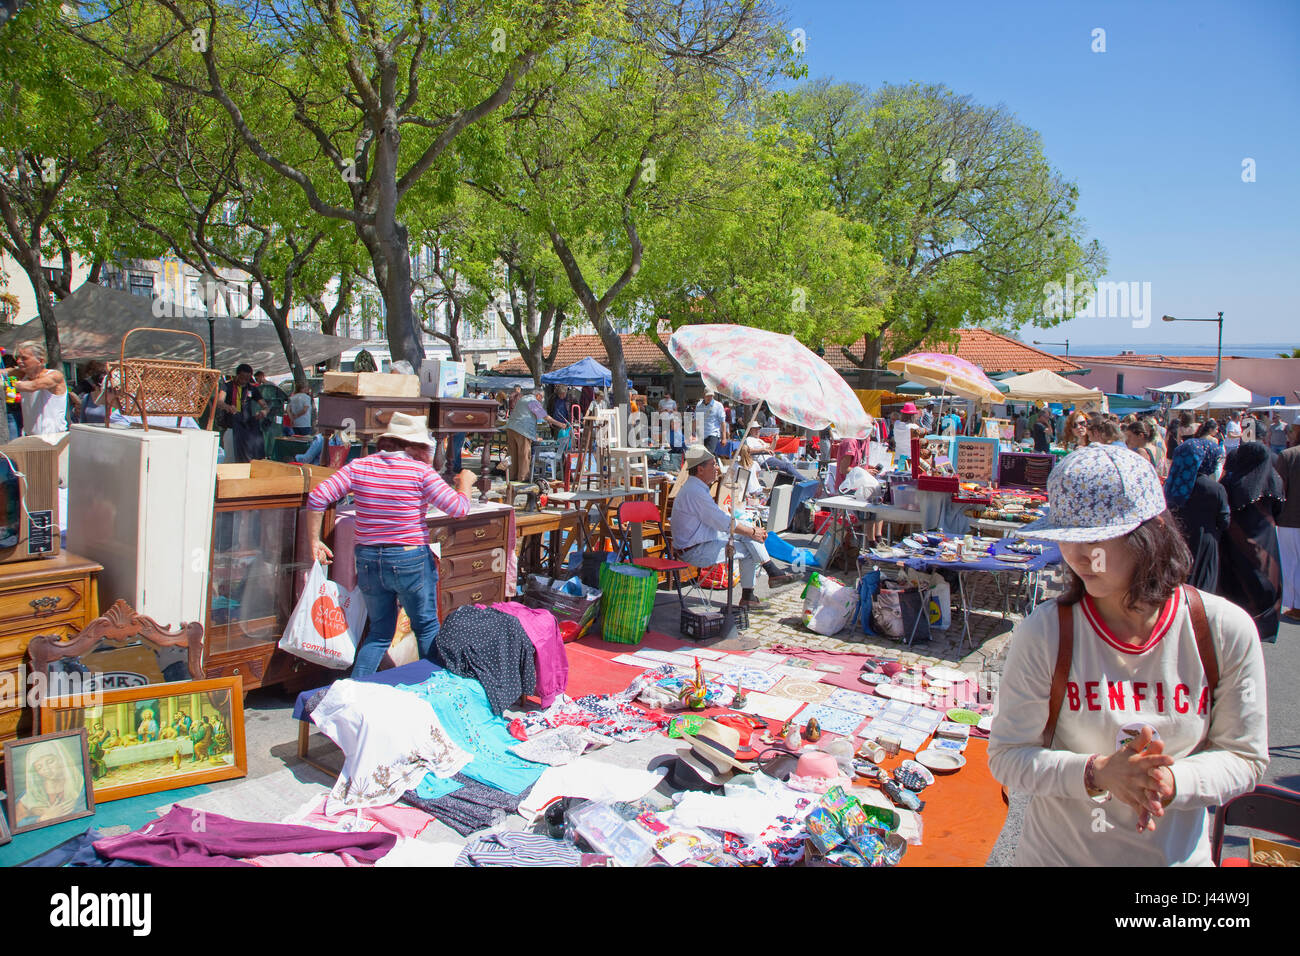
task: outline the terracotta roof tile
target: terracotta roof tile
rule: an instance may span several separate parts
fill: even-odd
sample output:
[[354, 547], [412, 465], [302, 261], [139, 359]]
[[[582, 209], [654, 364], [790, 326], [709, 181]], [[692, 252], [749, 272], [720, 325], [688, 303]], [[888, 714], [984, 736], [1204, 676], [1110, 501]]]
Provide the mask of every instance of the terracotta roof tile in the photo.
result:
[[[963, 329], [958, 331], [959, 343], [955, 350], [945, 344], [923, 350], [952, 352], [978, 366], [989, 374], [1011, 371], [1022, 373], [1045, 369], [1060, 373], [1081, 369], [1075, 361], [1051, 354], [1006, 336], [984, 329]], [[634, 376], [668, 373], [668, 364], [663, 354], [645, 335], [623, 335], [622, 339], [629, 374]], [[552, 367], [558, 370], [589, 355], [602, 364], [608, 365], [608, 356], [598, 335], [573, 335], [561, 341]], [[824, 359], [834, 368], [843, 373], [858, 368], [843, 355], [839, 346], [827, 346]], [[528, 374], [522, 358], [516, 357], [493, 367], [492, 371], [504, 374]], [[862, 354], [866, 339], [860, 339], [849, 348], [856, 354]]]
[[[1075, 361], [1049, 353], [1007, 336], [986, 329], [973, 328], [957, 330], [959, 341], [955, 348], [947, 343], [920, 346], [916, 351], [933, 351], [955, 354], [982, 369], [987, 375], [1008, 372], [1025, 373], [1044, 369], [1059, 373], [1079, 370], [1080, 366]], [[828, 361], [836, 368], [854, 368], [842, 355], [839, 348], [835, 346], [833, 359], [828, 349]], [[865, 339], [860, 339], [849, 348], [856, 354], [861, 355], [865, 347]]]
[[[645, 335], [621, 335], [626, 363], [630, 375], [666, 374], [669, 370], [669, 363], [661, 350]], [[558, 370], [589, 356], [608, 368], [610, 359], [598, 334], [572, 335], [560, 341], [552, 367]], [[498, 364], [490, 370], [495, 373], [528, 375], [528, 369], [521, 356]], [[662, 334], [661, 339], [666, 342], [668, 336]]]

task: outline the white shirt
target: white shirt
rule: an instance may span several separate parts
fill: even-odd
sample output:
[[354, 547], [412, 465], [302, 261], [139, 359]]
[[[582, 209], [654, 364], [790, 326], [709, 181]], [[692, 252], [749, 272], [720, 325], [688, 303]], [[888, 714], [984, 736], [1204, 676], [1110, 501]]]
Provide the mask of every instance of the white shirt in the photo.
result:
[[731, 518], [714, 500], [707, 485], [698, 477], [691, 475], [684, 482], [674, 501], [672, 513], [672, 532], [673, 544], [678, 551], [683, 551], [698, 544], [711, 541], [726, 540], [731, 526]]
[[725, 413], [721, 404], [715, 400], [709, 403], [700, 402], [696, 407], [696, 411], [704, 416], [701, 425], [701, 431], [700, 436], [701, 440], [713, 436], [721, 437], [723, 425], [725, 421]]
[[911, 457], [911, 445], [912, 427], [911, 423], [900, 421], [895, 423], [893, 428], [896, 456], [903, 457]]
[[[1208, 687], [1196, 645], [1190, 614], [1179, 591], [1163, 609], [1145, 650], [1119, 645], [1086, 599], [1072, 608], [1074, 636], [1072, 662], [1051, 750], [1041, 746], [1058, 644], [1056, 600], [1044, 603], [1015, 629], [996, 705], [989, 750], [990, 771], [1006, 788], [1032, 794], [1016, 856], [1017, 865], [1098, 866], [1210, 865], [1206, 809], [1252, 790], [1268, 766], [1265, 672], [1257, 631], [1248, 612], [1220, 597], [1201, 592], [1221, 674], [1212, 709], [1208, 705]], [[1083, 773], [1090, 754], [1110, 755], [1118, 749], [1121, 730], [1130, 723], [1150, 723], [1176, 762], [1172, 768], [1177, 793], [1152, 833], [1137, 833], [1137, 812], [1115, 799], [1102, 803], [1087, 795]]]
[[56, 395], [48, 389], [41, 389], [34, 391], [21, 393], [21, 403], [23, 414], [24, 435], [33, 436], [59, 434], [69, 431], [67, 416], [68, 394]]

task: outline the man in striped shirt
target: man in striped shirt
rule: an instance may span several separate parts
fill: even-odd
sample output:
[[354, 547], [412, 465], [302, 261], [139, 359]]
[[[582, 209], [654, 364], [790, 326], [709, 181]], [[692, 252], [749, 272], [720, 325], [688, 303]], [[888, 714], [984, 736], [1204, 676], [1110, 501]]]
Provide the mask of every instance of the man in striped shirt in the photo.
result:
[[436, 597], [438, 576], [428, 546], [427, 512], [431, 506], [454, 518], [464, 516], [470, 509], [469, 491], [476, 476], [466, 469], [456, 476], [454, 490], [441, 479], [431, 465], [433, 443], [428, 434], [426, 418], [394, 413], [386, 432], [377, 439], [378, 453], [346, 464], [312, 491], [308, 498], [311, 545], [314, 559], [328, 565], [334, 555], [320, 539], [322, 514], [329, 503], [352, 493], [356, 508], [356, 572], [370, 620], [368, 639], [357, 651], [352, 677], [362, 677], [376, 672], [395, 635], [398, 601], [406, 609], [422, 658], [434, 659], [438, 626]]

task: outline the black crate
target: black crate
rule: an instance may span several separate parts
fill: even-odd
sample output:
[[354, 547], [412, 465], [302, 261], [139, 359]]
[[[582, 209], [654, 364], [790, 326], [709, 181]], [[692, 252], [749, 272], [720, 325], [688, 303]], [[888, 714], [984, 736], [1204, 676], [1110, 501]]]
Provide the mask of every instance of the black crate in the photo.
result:
[[[723, 611], [695, 611], [683, 608], [681, 613], [680, 630], [682, 637], [694, 640], [704, 640], [713, 639], [723, 636], [722, 629], [725, 616]], [[733, 618], [739, 631], [749, 627], [748, 606], [733, 606]]]

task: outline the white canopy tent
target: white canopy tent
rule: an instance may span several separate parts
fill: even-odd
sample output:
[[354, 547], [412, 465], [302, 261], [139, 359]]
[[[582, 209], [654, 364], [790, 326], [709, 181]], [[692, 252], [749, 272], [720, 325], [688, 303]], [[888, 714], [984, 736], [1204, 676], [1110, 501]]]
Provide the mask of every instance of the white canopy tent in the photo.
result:
[[1148, 391], [1157, 393], [1170, 394], [1187, 394], [1192, 395], [1201, 393], [1214, 387], [1214, 383], [1188, 380], [1183, 380], [1166, 386], [1148, 388]]
[[1253, 395], [1249, 390], [1226, 378], [1222, 383], [1173, 406], [1173, 410], [1232, 409], [1245, 409], [1254, 403]]
[[1009, 388], [1004, 399], [1011, 401], [1059, 402], [1063, 404], [1104, 401], [1104, 393], [1099, 389], [1091, 389], [1069, 380], [1049, 370], [1044, 369], [1003, 379], [1001, 383]]

